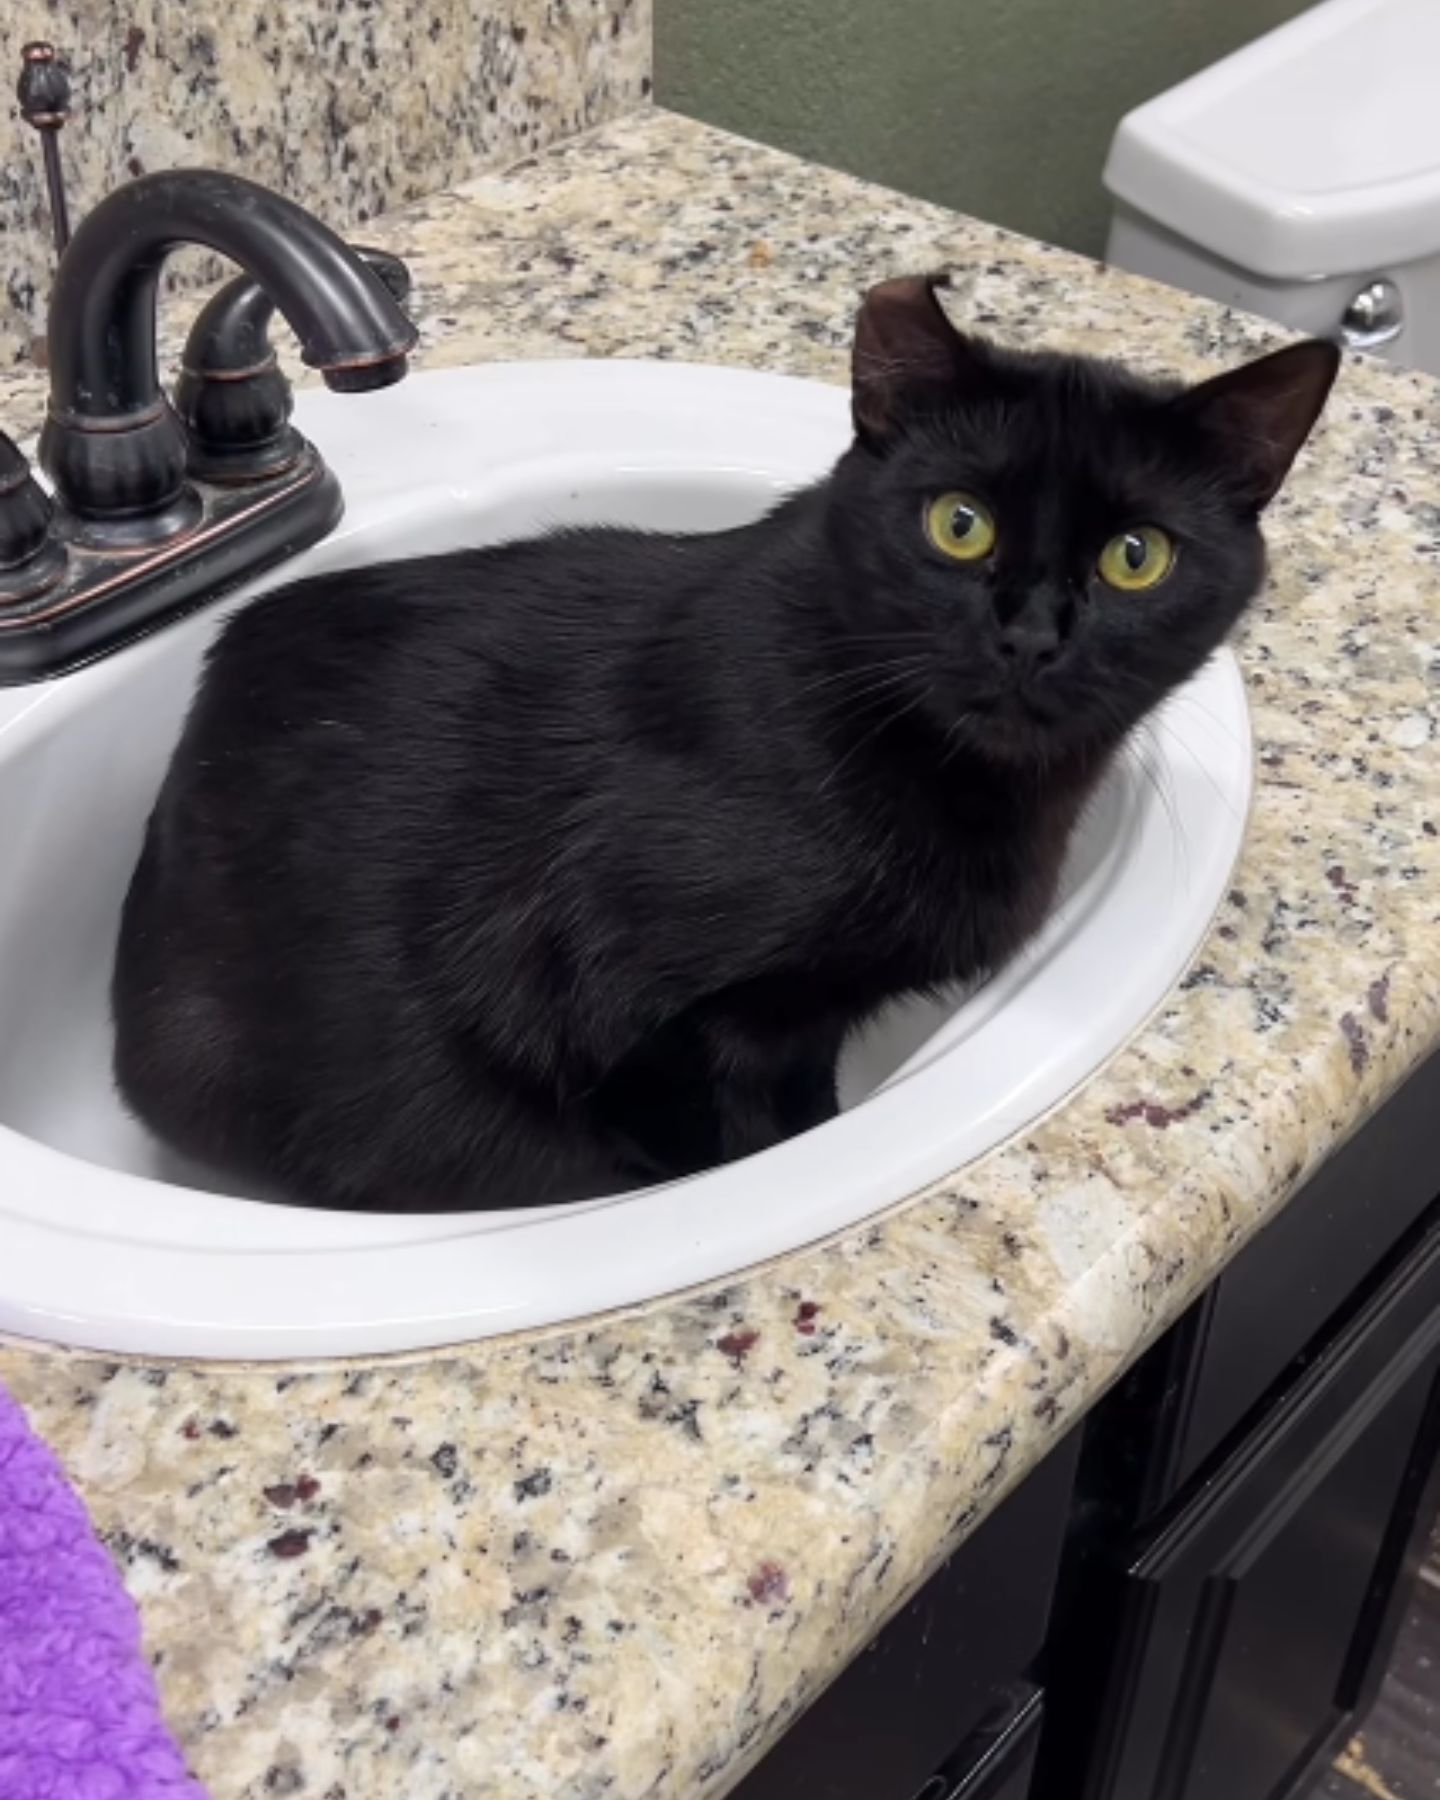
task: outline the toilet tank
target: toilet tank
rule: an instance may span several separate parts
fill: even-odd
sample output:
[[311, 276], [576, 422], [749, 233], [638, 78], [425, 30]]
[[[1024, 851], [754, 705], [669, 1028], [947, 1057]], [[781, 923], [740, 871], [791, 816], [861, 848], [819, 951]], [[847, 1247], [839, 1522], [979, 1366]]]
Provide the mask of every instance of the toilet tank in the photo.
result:
[[1115, 134], [1103, 177], [1115, 204], [1106, 259], [1122, 267], [1440, 374], [1440, 0], [1326, 0], [1308, 12], [1126, 115]]

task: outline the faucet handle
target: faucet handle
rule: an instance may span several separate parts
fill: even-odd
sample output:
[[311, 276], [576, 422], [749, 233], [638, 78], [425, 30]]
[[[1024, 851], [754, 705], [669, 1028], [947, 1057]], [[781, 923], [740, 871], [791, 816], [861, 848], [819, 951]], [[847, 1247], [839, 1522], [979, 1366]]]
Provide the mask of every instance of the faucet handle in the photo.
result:
[[32, 476], [28, 461], [10, 438], [0, 432], [0, 613], [8, 606], [37, 598], [57, 583], [67, 567], [67, 553], [52, 531], [53, 503]]
[[409, 267], [400, 256], [383, 249], [356, 245], [352, 246], [357, 254], [382, 281], [394, 300], [403, 307], [413, 290], [413, 281]]
[[[252, 277], [241, 275], [228, 282], [205, 305], [188, 335], [175, 392], [175, 407], [187, 434], [187, 472], [194, 478], [222, 485], [250, 482], [284, 472], [304, 454], [304, 441], [290, 424], [291, 385], [279, 367], [268, 333], [276, 309], [273, 300]], [[396, 302], [404, 302], [412, 288], [408, 269], [401, 259], [385, 251], [355, 247], [355, 253], [380, 277]]]
[[22, 119], [39, 132], [51, 215], [52, 231], [58, 255], [64, 253], [70, 234], [69, 216], [57, 134], [70, 117], [71, 85], [70, 70], [50, 43], [28, 42], [22, 48], [22, 72], [16, 89]]

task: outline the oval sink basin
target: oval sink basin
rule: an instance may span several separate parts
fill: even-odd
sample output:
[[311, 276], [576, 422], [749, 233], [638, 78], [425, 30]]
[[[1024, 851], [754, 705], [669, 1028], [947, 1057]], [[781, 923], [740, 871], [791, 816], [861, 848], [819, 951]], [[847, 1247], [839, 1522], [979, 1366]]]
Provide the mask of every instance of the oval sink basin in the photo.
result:
[[[294, 1358], [432, 1346], [581, 1317], [721, 1277], [851, 1226], [972, 1160], [1061, 1101], [1133, 1035], [1181, 974], [1222, 896], [1241, 841], [1249, 798], [1251, 754], [1246, 702], [1234, 660], [1223, 654], [1154, 718], [1117, 766], [1074, 846], [1060, 903], [1028, 952], [978, 991], [898, 1007], [847, 1049], [838, 1120], [752, 1159], [673, 1184], [546, 1209], [419, 1216], [330, 1214], [274, 1204], [169, 1155], [123, 1111], [110, 1085], [107, 989], [120, 904], [205, 648], [235, 597], [52, 685], [0, 694], [0, 1112], [0, 1330], [105, 1350], [225, 1357]], [[827, 468], [849, 440], [846, 393], [780, 377], [680, 365], [582, 362], [500, 366], [427, 374], [364, 400], [305, 394], [297, 420], [334, 464], [348, 502], [337, 534], [249, 591], [313, 570], [514, 537], [556, 522], [610, 521], [695, 531], [736, 525]]]

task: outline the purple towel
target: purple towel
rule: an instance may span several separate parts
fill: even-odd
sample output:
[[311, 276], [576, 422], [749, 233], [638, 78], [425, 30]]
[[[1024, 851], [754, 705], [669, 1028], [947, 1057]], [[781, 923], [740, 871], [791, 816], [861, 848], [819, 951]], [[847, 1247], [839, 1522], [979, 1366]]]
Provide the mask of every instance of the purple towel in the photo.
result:
[[204, 1800], [162, 1718], [153, 1677], [142, 1651], [138, 1614], [109, 1555], [93, 1533], [86, 1513], [51, 1452], [33, 1435], [18, 1404], [0, 1387], [0, 1796], [5, 1800]]

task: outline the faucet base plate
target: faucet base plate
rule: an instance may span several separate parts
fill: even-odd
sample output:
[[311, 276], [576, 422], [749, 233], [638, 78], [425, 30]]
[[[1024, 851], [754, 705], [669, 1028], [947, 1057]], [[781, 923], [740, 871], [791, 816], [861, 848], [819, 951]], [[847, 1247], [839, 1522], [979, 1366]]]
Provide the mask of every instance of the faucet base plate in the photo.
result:
[[73, 548], [103, 552], [111, 557], [156, 548], [163, 544], [189, 536], [205, 521], [205, 508], [202, 498], [193, 485], [187, 483], [173, 501], [162, 509], [131, 519], [107, 519], [100, 521], [84, 519], [62, 507], [57, 509], [57, 535]]
[[278, 476], [239, 487], [195, 483], [201, 507], [193, 525], [164, 541], [133, 550], [91, 550], [78, 542], [60, 517], [60, 533], [71, 541], [64, 577], [30, 598], [0, 602], [0, 687], [45, 680], [92, 662], [214, 600], [327, 535], [341, 519], [343, 502], [337, 482], [311, 445], [298, 462]]

